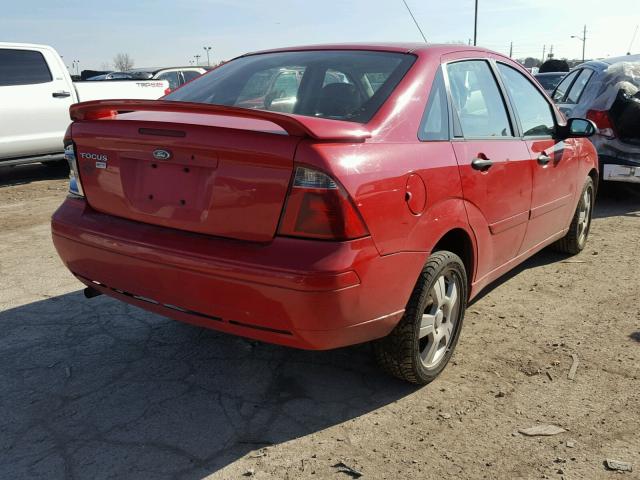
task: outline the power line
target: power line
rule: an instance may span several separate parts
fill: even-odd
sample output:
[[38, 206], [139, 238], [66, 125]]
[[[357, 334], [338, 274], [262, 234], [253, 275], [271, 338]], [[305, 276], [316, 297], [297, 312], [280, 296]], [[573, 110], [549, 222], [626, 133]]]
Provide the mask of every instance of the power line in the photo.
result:
[[636, 25], [636, 27], [627, 51], [627, 55], [630, 55], [631, 53], [631, 49], [635, 40], [636, 35], [638, 31], [639, 25]]
[[422, 37], [425, 43], [429, 43], [428, 42], [422, 30], [412, 12], [410, 8], [405, 0], [402, 0], [406, 8], [414, 22]]

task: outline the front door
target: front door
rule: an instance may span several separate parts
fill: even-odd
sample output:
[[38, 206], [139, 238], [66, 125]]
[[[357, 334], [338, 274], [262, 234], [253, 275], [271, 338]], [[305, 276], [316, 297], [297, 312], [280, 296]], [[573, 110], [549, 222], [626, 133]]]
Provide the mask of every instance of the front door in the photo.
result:
[[535, 248], [563, 230], [568, 226], [573, 212], [576, 181], [577, 162], [574, 139], [563, 141], [554, 139], [556, 121], [552, 107], [546, 96], [525, 75], [514, 68], [503, 63], [497, 63], [497, 67], [515, 110], [520, 129], [529, 151], [530, 164], [533, 175], [533, 187], [529, 225], [521, 250], [523, 252]]
[[515, 136], [504, 98], [499, 87], [491, 64], [486, 59], [456, 60], [446, 64], [447, 81], [451, 96], [454, 134], [453, 145], [459, 167], [469, 220], [479, 241], [478, 268], [476, 277], [478, 281], [511, 260], [518, 254], [526, 232], [531, 201], [532, 177], [527, 146], [521, 139]]

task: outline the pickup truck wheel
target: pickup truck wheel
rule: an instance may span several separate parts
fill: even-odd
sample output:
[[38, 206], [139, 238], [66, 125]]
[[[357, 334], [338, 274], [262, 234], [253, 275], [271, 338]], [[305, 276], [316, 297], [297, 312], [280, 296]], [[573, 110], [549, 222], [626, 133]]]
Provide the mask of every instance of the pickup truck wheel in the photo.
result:
[[595, 198], [593, 180], [589, 176], [583, 187], [580, 199], [579, 201], [567, 234], [553, 245], [555, 249], [561, 252], [571, 254], [576, 254], [583, 250], [586, 244], [591, 224], [593, 207]]
[[440, 251], [431, 255], [422, 271], [408, 303], [403, 317], [391, 333], [386, 337], [377, 341], [374, 346], [377, 361], [383, 370], [397, 377], [412, 383], [424, 385], [434, 380], [446, 366], [454, 351], [463, 322], [468, 294], [467, 289], [467, 278], [464, 264], [458, 256], [448, 251]]

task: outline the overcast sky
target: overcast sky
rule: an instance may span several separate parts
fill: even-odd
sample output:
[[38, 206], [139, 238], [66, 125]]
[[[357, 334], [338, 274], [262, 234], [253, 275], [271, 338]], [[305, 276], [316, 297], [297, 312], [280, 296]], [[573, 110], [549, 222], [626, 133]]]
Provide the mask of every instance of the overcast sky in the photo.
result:
[[[250, 0], [246, 1], [218, 0], [23, 0], [3, 2], [0, 24], [0, 41], [50, 44], [56, 48], [68, 64], [77, 58], [82, 68], [100, 68], [120, 52], [130, 53], [138, 67], [153, 66], [187, 65], [199, 53], [200, 63], [207, 64], [203, 46], [212, 46], [211, 62], [231, 58], [241, 53], [274, 47], [318, 43], [360, 41], [421, 41], [420, 36], [401, 0]], [[625, 54], [629, 47], [636, 25], [640, 24], [640, 0], [479, 0], [478, 44], [508, 54], [511, 40], [515, 58], [530, 56], [541, 57], [544, 44], [547, 52], [552, 44], [556, 57], [581, 58], [581, 41], [569, 37], [582, 34], [583, 24], [587, 25], [587, 57], [592, 58]], [[429, 42], [467, 42], [473, 35], [473, 0], [407, 0], [422, 28]], [[632, 53], [640, 53], [640, 31], [632, 47]]]

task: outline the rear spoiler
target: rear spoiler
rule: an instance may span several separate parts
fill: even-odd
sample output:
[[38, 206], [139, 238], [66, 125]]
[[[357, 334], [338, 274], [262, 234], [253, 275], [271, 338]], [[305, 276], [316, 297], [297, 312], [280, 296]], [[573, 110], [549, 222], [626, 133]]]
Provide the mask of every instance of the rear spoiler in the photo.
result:
[[74, 104], [70, 108], [70, 116], [73, 121], [93, 120], [112, 117], [120, 113], [147, 111], [171, 112], [220, 115], [244, 118], [265, 120], [274, 123], [286, 131], [291, 136], [308, 137], [319, 140], [354, 141], [361, 142], [371, 137], [371, 132], [363, 125], [358, 123], [260, 110], [247, 109], [227, 106], [186, 102], [180, 102], [161, 100], [98, 100]]

